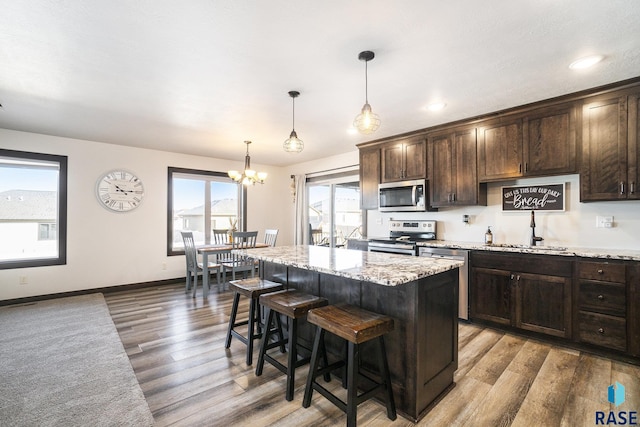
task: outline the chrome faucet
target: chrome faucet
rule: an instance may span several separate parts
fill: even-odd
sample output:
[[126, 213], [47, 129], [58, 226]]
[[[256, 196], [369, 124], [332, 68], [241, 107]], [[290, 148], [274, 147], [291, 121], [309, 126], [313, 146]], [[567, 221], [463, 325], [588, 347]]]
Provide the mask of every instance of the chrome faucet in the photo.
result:
[[531, 213], [531, 219], [530, 226], [532, 230], [531, 231], [531, 235], [530, 246], [536, 246], [536, 243], [545, 240], [541, 237], [537, 237], [535, 234], [535, 225], [536, 227], [535, 221], [534, 210], [532, 210]]

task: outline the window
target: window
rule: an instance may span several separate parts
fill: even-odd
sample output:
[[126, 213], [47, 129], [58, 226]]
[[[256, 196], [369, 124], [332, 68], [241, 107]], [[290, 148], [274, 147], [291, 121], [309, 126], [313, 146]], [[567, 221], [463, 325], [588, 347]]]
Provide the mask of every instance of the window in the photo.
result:
[[56, 240], [56, 223], [46, 223], [44, 224], [38, 224], [39, 229], [38, 234], [38, 240]]
[[244, 201], [246, 197], [246, 191], [238, 184], [229, 179], [227, 173], [178, 168], [169, 168], [168, 177], [168, 196], [167, 255], [178, 255], [184, 253], [181, 231], [192, 231], [196, 245], [211, 244], [212, 229], [223, 229], [227, 230], [234, 226], [238, 230], [244, 230], [245, 224]]
[[19, 268], [66, 264], [67, 177], [67, 157], [53, 155], [0, 149], [0, 269]]
[[336, 247], [345, 247], [349, 238], [360, 238], [362, 234], [362, 212], [360, 208], [360, 190], [358, 177], [350, 174], [346, 176], [309, 178], [307, 184], [308, 198], [309, 244]]

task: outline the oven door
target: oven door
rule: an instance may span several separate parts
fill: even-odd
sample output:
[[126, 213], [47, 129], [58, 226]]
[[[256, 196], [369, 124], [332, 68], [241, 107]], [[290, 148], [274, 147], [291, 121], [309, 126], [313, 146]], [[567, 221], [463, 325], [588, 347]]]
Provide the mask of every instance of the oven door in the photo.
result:
[[417, 255], [416, 250], [416, 245], [409, 243], [390, 243], [374, 241], [370, 241], [368, 247], [368, 251], [371, 252], [388, 253], [408, 255], [414, 256]]
[[426, 180], [413, 180], [400, 182], [379, 184], [378, 192], [379, 196], [379, 211], [385, 211], [389, 212], [400, 211], [426, 211], [426, 191]]

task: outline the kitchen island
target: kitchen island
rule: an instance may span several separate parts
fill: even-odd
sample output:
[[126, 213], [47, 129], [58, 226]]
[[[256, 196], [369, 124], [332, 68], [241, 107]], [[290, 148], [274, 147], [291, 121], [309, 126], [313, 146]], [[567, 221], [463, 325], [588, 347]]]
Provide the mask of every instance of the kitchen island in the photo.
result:
[[[327, 298], [330, 304], [349, 303], [374, 312], [391, 316], [394, 320], [394, 331], [384, 336], [397, 408], [400, 414], [414, 421], [419, 419], [449, 390], [454, 386], [453, 377], [458, 361], [458, 318], [458, 268], [464, 264], [459, 261], [416, 257], [313, 246], [291, 246], [252, 249], [244, 254], [260, 261], [260, 274], [262, 278], [282, 283], [287, 287]], [[344, 346], [338, 339], [326, 339], [330, 359], [343, 356]], [[311, 325], [301, 325], [299, 341], [310, 349], [313, 332]], [[363, 367], [376, 367], [375, 352], [366, 347], [361, 351]]]

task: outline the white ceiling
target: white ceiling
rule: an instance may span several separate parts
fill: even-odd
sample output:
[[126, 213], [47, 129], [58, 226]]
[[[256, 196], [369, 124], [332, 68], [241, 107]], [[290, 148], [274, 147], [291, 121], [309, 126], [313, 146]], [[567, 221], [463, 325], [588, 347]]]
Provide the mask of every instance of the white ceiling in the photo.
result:
[[[0, 0], [0, 127], [33, 132], [241, 161], [245, 151], [244, 140], [252, 140], [251, 153], [254, 164], [285, 165], [352, 151], [358, 143], [512, 107], [634, 77], [640, 76], [640, 0], [408, 0], [404, 1], [306, 0], [135, 0]], [[346, 133], [364, 103], [364, 63], [357, 59], [359, 51], [372, 50], [377, 55], [369, 64], [369, 102], [382, 121], [380, 129], [370, 137]], [[292, 129], [291, 89], [302, 92], [296, 100], [296, 131], [306, 146], [301, 154], [284, 153], [282, 144]], [[589, 70], [573, 71], [567, 67], [576, 58], [595, 53], [606, 55], [605, 60]], [[444, 100], [448, 106], [437, 114], [423, 108], [433, 100]]]

